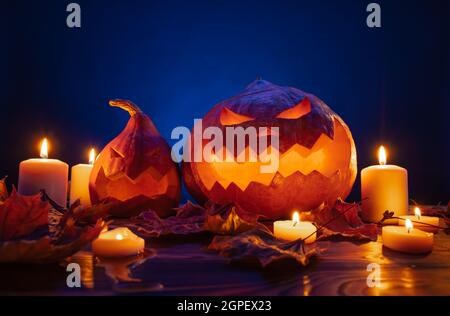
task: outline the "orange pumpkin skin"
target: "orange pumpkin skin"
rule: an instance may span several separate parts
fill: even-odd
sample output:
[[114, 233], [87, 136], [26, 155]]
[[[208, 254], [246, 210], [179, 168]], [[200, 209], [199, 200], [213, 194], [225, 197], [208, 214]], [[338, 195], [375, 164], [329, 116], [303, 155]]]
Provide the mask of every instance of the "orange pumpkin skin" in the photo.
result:
[[[279, 169], [271, 175], [258, 173], [261, 163], [209, 162], [184, 162], [182, 166], [182, 175], [188, 190], [194, 198], [201, 203], [208, 200], [221, 204], [232, 203], [247, 211], [256, 213], [270, 219], [291, 218], [293, 210], [309, 211], [325, 203], [334, 203], [337, 198], [345, 199], [351, 191], [357, 174], [356, 149], [350, 130], [340, 117], [333, 112], [326, 104], [315, 96], [294, 88], [277, 86], [263, 80], [257, 80], [248, 86], [242, 94], [219, 103], [203, 118], [202, 130], [214, 125], [222, 129], [224, 136], [226, 127], [279, 127]], [[203, 140], [203, 146], [209, 141]], [[192, 152], [199, 149], [191, 148]]]
[[180, 181], [177, 167], [171, 158], [169, 146], [159, 133], [150, 118], [146, 115], [135, 105], [129, 101], [117, 100], [109, 102], [111, 106], [119, 107], [129, 112], [131, 117], [125, 129], [101, 151], [94, 165], [90, 178], [90, 192], [92, 203], [96, 204], [105, 200], [118, 200], [123, 205], [117, 207], [114, 215], [123, 216], [133, 216], [148, 208], [155, 210], [161, 216], [169, 216], [173, 208], [178, 206], [180, 195]]

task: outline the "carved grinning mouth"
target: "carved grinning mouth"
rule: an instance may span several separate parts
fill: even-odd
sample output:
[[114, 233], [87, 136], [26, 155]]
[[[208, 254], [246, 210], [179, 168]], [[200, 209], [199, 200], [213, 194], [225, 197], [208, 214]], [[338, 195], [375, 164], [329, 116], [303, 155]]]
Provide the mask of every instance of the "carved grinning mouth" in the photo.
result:
[[336, 119], [334, 119], [334, 139], [332, 139], [325, 134], [321, 134], [311, 149], [298, 144], [295, 144], [283, 153], [279, 155], [279, 165], [278, 170], [272, 173], [261, 173], [262, 162], [247, 162], [241, 163], [233, 161], [231, 162], [201, 162], [196, 164], [195, 167], [202, 182], [206, 189], [210, 191], [216, 183], [226, 189], [233, 183], [243, 191], [253, 182], [259, 183], [265, 185], [270, 185], [277, 174], [285, 178], [297, 172], [306, 175], [317, 172], [326, 177], [331, 177], [342, 170], [347, 169], [353, 157], [351, 155], [351, 148], [352, 144], [348, 137], [346, 128]]
[[[150, 167], [138, 177], [134, 179], [130, 178], [125, 172], [118, 172], [111, 176], [106, 175], [103, 168], [99, 171], [99, 175], [95, 184], [103, 184], [99, 187], [104, 187], [105, 192], [100, 192], [101, 195], [108, 195], [108, 191], [112, 191], [117, 192], [115, 197], [122, 201], [131, 198], [143, 195], [146, 196], [154, 196], [166, 194], [174, 190], [172, 187], [173, 179], [178, 177], [177, 172], [173, 169], [169, 169], [165, 174], [161, 174], [154, 166]], [[125, 186], [128, 190], [124, 190]]]

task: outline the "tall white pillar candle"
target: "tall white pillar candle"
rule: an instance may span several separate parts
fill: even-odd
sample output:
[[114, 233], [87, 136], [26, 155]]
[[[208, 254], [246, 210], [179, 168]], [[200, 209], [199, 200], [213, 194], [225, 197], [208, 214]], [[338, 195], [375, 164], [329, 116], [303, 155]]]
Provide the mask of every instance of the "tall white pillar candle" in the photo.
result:
[[89, 180], [90, 176], [95, 160], [95, 150], [91, 148], [89, 160], [89, 164], [79, 164], [72, 167], [71, 172], [70, 198], [70, 203], [71, 205], [79, 199], [81, 206], [86, 207], [90, 206], [91, 204], [89, 189]]
[[34, 195], [38, 193], [42, 190], [45, 190], [46, 194], [60, 206], [66, 207], [67, 201], [68, 177], [69, 165], [59, 160], [53, 159], [48, 159], [48, 144], [47, 139], [44, 139], [41, 146], [41, 158], [31, 159], [20, 162], [19, 170], [18, 192], [22, 195]]
[[380, 165], [368, 167], [362, 170], [361, 175], [362, 214], [363, 220], [371, 222], [379, 222], [383, 217], [383, 213], [387, 210], [391, 211], [396, 216], [408, 214], [408, 175], [407, 170], [401, 167], [393, 165], [386, 165], [386, 151], [382, 145], [379, 151], [379, 159]]

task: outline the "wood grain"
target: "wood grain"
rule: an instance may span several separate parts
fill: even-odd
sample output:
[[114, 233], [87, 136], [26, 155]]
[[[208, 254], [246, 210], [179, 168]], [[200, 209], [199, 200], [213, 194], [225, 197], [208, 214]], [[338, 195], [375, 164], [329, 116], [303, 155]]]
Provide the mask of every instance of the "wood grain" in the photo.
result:
[[[221, 257], [206, 250], [210, 237], [204, 235], [187, 238], [168, 238], [148, 241], [148, 247], [151, 251], [151, 255], [130, 260], [106, 263], [110, 269], [123, 275], [129, 272], [131, 279], [140, 279], [140, 282], [125, 282], [115, 281], [105, 273], [105, 263], [93, 258], [90, 252], [84, 250], [70, 260], [81, 264], [82, 270], [83, 289], [68, 289], [65, 284], [66, 278], [65, 265], [0, 265], [0, 294], [49, 294], [66, 295], [70, 294], [89, 295], [123, 294], [168, 295], [294, 295], [434, 295], [450, 295], [450, 237], [441, 232], [436, 236], [433, 252], [427, 255], [415, 256], [393, 252], [383, 247], [381, 241], [358, 244], [345, 241], [320, 242], [321, 247], [326, 248], [325, 252], [304, 269], [291, 266], [274, 267], [263, 269], [251, 264], [229, 264]], [[381, 283], [379, 288], [369, 288], [365, 282], [369, 274], [366, 267], [371, 263], [378, 263], [381, 268]], [[126, 265], [131, 265], [130, 271], [122, 270]]]

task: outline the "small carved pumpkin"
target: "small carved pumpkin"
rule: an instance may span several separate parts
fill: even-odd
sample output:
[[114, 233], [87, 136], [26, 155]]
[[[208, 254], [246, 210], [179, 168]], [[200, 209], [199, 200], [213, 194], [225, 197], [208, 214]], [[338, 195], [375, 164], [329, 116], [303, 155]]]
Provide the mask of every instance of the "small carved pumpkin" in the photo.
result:
[[[339, 198], [345, 199], [350, 192], [356, 177], [357, 170], [355, 145], [350, 130], [340, 117], [335, 114], [325, 103], [313, 95], [291, 87], [281, 87], [263, 80], [257, 80], [248, 86], [242, 94], [217, 104], [203, 119], [202, 130], [212, 126], [219, 127], [225, 136], [227, 126], [242, 127], [279, 127], [279, 166], [277, 171], [270, 173], [261, 173], [261, 162], [214, 161], [210, 162], [185, 162], [182, 166], [183, 177], [190, 194], [201, 203], [208, 199], [220, 204], [233, 202], [244, 210], [257, 213], [271, 219], [290, 218], [294, 209], [305, 211], [319, 206], [324, 202], [332, 204]], [[203, 149], [191, 148], [191, 152]], [[208, 142], [203, 139], [203, 147]]]
[[123, 208], [118, 207], [115, 215], [130, 216], [136, 215], [145, 208], [150, 208], [158, 212], [159, 216], [168, 216], [172, 208], [178, 206], [180, 191], [180, 182], [177, 168], [171, 158], [169, 146], [159, 133], [150, 118], [141, 111], [136, 105], [129, 101], [116, 100], [109, 102], [111, 106], [121, 108], [129, 112], [131, 117], [125, 129], [101, 151], [95, 163], [90, 178], [90, 189], [91, 199], [94, 204], [107, 199], [118, 200], [125, 203]]

